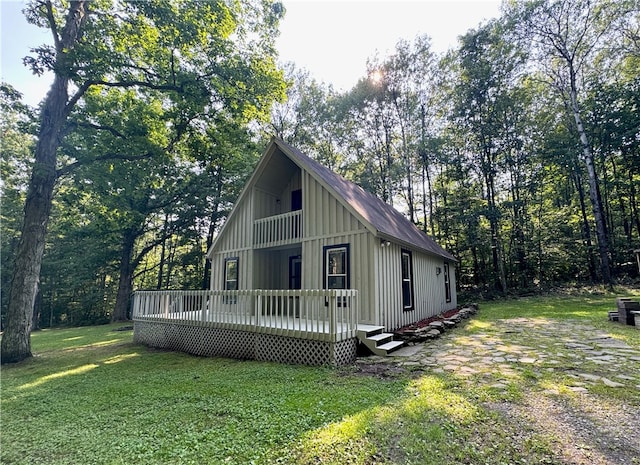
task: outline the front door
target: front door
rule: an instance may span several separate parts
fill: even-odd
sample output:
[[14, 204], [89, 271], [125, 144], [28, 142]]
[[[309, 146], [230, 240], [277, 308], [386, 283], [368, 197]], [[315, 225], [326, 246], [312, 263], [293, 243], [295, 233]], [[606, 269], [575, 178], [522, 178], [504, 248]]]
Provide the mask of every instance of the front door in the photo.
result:
[[300, 255], [295, 256], [289, 256], [289, 289], [296, 290], [301, 288], [301, 278], [302, 260]]
[[[301, 278], [302, 260], [300, 255], [295, 256], [289, 256], [289, 289], [293, 290], [297, 290], [301, 289]], [[289, 305], [292, 305], [295, 313], [295, 317], [298, 318], [300, 317], [300, 298], [296, 296], [297, 297], [289, 297]]]

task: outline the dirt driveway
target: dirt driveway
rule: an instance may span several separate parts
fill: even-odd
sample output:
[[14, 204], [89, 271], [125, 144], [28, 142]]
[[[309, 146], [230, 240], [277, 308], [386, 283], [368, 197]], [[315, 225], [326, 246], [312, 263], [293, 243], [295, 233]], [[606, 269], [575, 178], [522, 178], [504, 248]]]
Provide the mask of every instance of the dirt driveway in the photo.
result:
[[[396, 357], [368, 357], [360, 362], [360, 370], [412, 371], [417, 375], [431, 373], [449, 373], [477, 386], [483, 386], [498, 394], [497, 401], [485, 402], [484, 406], [503, 415], [514, 424], [547, 437], [562, 463], [576, 465], [627, 465], [640, 464], [640, 411], [637, 400], [640, 393], [640, 351], [604, 331], [576, 321], [517, 318], [488, 323], [476, 322], [472, 330], [457, 328], [432, 341], [403, 348]], [[514, 397], [507, 394], [516, 385], [523, 395]]]

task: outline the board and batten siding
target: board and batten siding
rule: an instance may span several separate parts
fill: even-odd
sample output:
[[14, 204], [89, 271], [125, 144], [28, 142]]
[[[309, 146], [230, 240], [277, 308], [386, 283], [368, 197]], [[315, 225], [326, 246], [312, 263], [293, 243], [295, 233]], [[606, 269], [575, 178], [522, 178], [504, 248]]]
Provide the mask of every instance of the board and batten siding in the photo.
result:
[[224, 282], [225, 260], [231, 258], [238, 258], [238, 287], [240, 290], [253, 289], [253, 255], [251, 250], [243, 249], [245, 250], [220, 252], [213, 255], [210, 286], [210, 290], [224, 290]]
[[303, 229], [305, 238], [302, 249], [303, 265], [302, 277], [303, 281], [303, 288], [320, 289], [324, 287], [323, 251], [326, 246], [349, 244], [350, 288], [359, 291], [359, 322], [373, 324], [376, 318], [372, 287], [375, 275], [373, 271], [373, 249], [375, 241], [373, 236], [359, 220], [346, 208], [321, 184], [306, 172], [302, 175], [303, 209]]
[[254, 199], [251, 195], [245, 197], [240, 204], [236, 205], [233, 215], [228, 218], [224, 226], [224, 233], [216, 240], [215, 249], [216, 253], [233, 250], [240, 250], [250, 248], [252, 243], [253, 225], [254, 219], [253, 215], [254, 205]]
[[[322, 289], [324, 285], [324, 250], [325, 246], [349, 245], [350, 287], [359, 291], [359, 323], [384, 325], [390, 331], [456, 307], [455, 265], [450, 263], [452, 302], [446, 303], [444, 280], [444, 258], [412, 250], [414, 310], [404, 311], [402, 307], [401, 246], [393, 243], [383, 246], [380, 240], [320, 182], [306, 171], [298, 171], [283, 185], [279, 193], [270, 192], [257, 186], [237, 205], [213, 251], [212, 262], [211, 289], [224, 289], [224, 259], [237, 257], [239, 261], [238, 289], [271, 288], [276, 289], [288, 289], [288, 260], [290, 256], [302, 255], [302, 289]], [[291, 211], [291, 191], [302, 189], [302, 237], [300, 243], [281, 248], [252, 250], [254, 220]]]
[[[446, 302], [444, 275], [444, 262], [443, 258], [411, 250], [413, 270], [413, 294], [414, 306], [413, 310], [403, 310], [402, 295], [401, 246], [392, 243], [387, 246], [378, 248], [376, 256], [376, 304], [380, 310], [379, 324], [385, 326], [387, 330], [394, 330], [407, 325], [438, 314], [456, 307], [454, 266], [450, 265], [450, 274], [452, 290], [452, 302]], [[436, 273], [439, 267], [440, 274]]]
[[350, 212], [325, 188], [310, 175], [304, 172], [302, 182], [303, 210], [303, 227], [305, 238], [310, 239], [348, 232], [365, 230], [364, 225]]
[[235, 208], [234, 215], [228, 218], [224, 226], [224, 234], [218, 238], [211, 260], [212, 265], [211, 270], [210, 290], [224, 289], [224, 264], [226, 259], [235, 257], [239, 258], [238, 267], [238, 283], [239, 289], [253, 289], [253, 254], [251, 248], [253, 229], [253, 207], [254, 199], [251, 195], [245, 197]]

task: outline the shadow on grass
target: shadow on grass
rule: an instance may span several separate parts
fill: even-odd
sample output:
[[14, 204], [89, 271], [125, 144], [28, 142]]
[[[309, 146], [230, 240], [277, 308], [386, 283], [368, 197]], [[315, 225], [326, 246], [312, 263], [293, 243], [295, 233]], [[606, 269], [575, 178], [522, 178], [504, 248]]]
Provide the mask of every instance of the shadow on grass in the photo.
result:
[[[504, 366], [487, 376], [432, 372], [423, 368], [421, 373], [400, 373], [389, 379], [359, 376], [330, 369], [197, 357], [184, 354], [151, 350], [131, 343], [131, 332], [113, 335], [107, 327], [82, 337], [80, 333], [52, 331], [42, 335], [40, 355], [32, 362], [3, 371], [2, 462], [18, 464], [107, 463], [231, 463], [362, 464], [423, 463], [557, 463], [564, 450], [558, 448], [558, 438], [579, 444], [567, 421], [546, 425], [543, 407], [566, 414], [575, 408], [583, 422], [596, 422], [587, 402], [566, 389], [562, 373], [553, 375], [532, 369], [512, 369], [511, 377]], [[491, 312], [484, 309], [460, 332], [456, 347], [474, 344], [469, 335], [486, 331], [506, 353], [522, 353], [528, 344], [495, 332], [497, 319], [530, 316], [543, 326], [554, 314], [590, 322], [616, 299], [598, 297], [591, 301], [556, 298], [499, 302]], [[605, 391], [597, 397], [585, 397], [595, 404], [609, 403], [620, 422], [626, 418]], [[541, 417], [524, 415], [537, 406]], [[505, 388], [493, 387], [501, 381]]]
[[3, 371], [2, 408], [2, 448], [0, 462], [16, 464], [109, 463], [270, 463], [266, 458], [275, 450], [295, 442], [307, 432], [382, 405], [402, 394], [407, 381], [402, 379], [387, 381], [340, 376], [336, 370], [214, 358], [201, 358], [179, 353], [159, 351], [131, 344], [131, 332], [115, 343], [112, 334], [104, 327], [103, 333], [82, 339], [65, 333], [54, 342], [53, 331], [45, 336], [50, 339], [40, 346], [36, 335], [34, 349], [47, 348], [32, 360]]

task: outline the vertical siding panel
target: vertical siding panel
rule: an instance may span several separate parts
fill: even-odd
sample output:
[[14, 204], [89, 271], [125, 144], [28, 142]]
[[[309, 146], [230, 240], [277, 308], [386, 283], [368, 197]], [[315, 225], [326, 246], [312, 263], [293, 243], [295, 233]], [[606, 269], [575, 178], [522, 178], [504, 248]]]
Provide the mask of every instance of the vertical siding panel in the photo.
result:
[[[244, 205], [238, 205], [238, 210], [225, 229], [225, 234], [217, 244], [212, 263], [212, 283], [215, 288], [223, 288], [224, 258], [235, 256], [240, 257], [241, 289], [270, 286], [288, 289], [288, 260], [291, 250], [276, 252], [268, 249], [252, 251], [254, 219], [291, 210], [291, 191], [302, 188], [303, 215], [302, 224], [304, 236], [300, 249], [303, 257], [302, 274], [302, 288], [318, 289], [323, 287], [323, 246], [348, 243], [351, 251], [351, 288], [359, 290], [360, 322], [385, 325], [389, 331], [457, 306], [455, 267], [451, 266], [452, 303], [445, 303], [443, 273], [436, 275], [436, 267], [443, 267], [443, 259], [413, 251], [414, 298], [415, 310], [406, 312], [402, 309], [401, 246], [397, 244], [381, 247], [379, 239], [365, 231], [359, 220], [307, 172], [298, 171], [283, 189], [281, 201], [281, 211], [276, 211], [276, 196], [256, 189], [243, 199]], [[274, 260], [278, 260], [278, 265], [270, 265]]]
[[313, 225], [313, 235], [318, 236], [322, 234], [322, 225], [324, 221], [323, 215], [322, 198], [322, 192], [319, 188], [318, 184], [313, 180], [313, 190], [316, 201], [315, 209], [310, 214], [314, 216]]
[[370, 306], [372, 307], [370, 311], [373, 315], [374, 320], [374, 324], [382, 324], [383, 318], [380, 311], [380, 297], [378, 289], [381, 287], [380, 284], [378, 271], [380, 268], [380, 253], [379, 242], [370, 235], [368, 233], [370, 248], [371, 251], [372, 265], [370, 272], [370, 286], [371, 288], [369, 292], [371, 296]]

